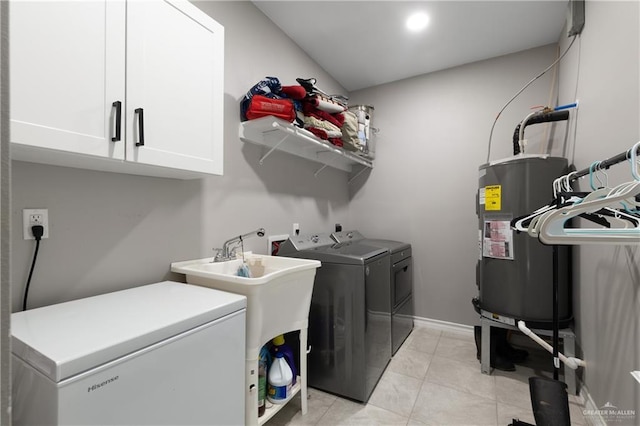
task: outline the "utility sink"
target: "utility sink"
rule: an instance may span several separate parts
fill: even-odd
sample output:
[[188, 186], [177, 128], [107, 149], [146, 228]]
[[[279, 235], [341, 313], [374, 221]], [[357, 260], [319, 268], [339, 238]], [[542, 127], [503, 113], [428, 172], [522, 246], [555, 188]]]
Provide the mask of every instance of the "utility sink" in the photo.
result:
[[243, 261], [241, 259], [212, 263], [212, 258], [176, 262], [171, 264], [171, 271], [185, 275], [187, 283], [198, 285], [247, 296], [247, 325], [246, 329], [247, 359], [257, 358], [261, 347], [268, 341], [277, 335], [308, 327], [308, 316], [316, 269], [322, 265], [316, 260], [252, 254], [245, 254], [245, 260], [251, 272], [251, 278], [238, 276], [237, 272]]
[[233, 260], [213, 263], [210, 258], [171, 263], [172, 272], [182, 273], [188, 276], [197, 276], [211, 280], [228, 282], [246, 286], [267, 284], [273, 280], [293, 273], [316, 268], [320, 266], [320, 261], [276, 256], [249, 254], [244, 257], [251, 273], [251, 278], [236, 275], [243, 262], [241, 258]]
[[[300, 375], [299, 379], [291, 391], [291, 397], [301, 392], [302, 412], [307, 413], [307, 340], [308, 318], [316, 270], [321, 265], [320, 261], [285, 257], [249, 254], [245, 253], [245, 260], [251, 272], [251, 278], [237, 276], [238, 269], [243, 263], [242, 259], [212, 263], [210, 258], [171, 263], [171, 271], [185, 275], [187, 283], [203, 286], [247, 296], [246, 326], [245, 391], [245, 424], [251, 425], [262, 424], [274, 415], [284, 405], [275, 403], [258, 421], [258, 360], [261, 347], [276, 336], [294, 331], [299, 331]], [[223, 349], [226, 342], [211, 342]]]

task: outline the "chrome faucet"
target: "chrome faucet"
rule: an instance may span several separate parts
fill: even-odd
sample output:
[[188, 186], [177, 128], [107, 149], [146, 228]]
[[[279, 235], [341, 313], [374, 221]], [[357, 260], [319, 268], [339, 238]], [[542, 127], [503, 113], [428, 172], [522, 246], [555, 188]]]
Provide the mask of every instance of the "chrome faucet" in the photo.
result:
[[245, 239], [252, 236], [256, 235], [259, 237], [263, 237], [265, 234], [265, 228], [260, 228], [256, 230], [230, 239], [224, 242], [222, 249], [213, 249], [218, 251], [214, 258], [213, 262], [219, 262], [231, 260], [235, 258], [235, 252], [238, 247], [231, 247], [240, 243]]

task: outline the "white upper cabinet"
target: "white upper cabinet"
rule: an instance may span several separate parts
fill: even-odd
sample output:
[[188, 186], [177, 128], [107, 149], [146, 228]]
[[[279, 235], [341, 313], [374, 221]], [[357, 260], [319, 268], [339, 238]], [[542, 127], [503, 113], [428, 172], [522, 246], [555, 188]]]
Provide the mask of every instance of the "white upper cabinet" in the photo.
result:
[[[127, 11], [127, 116], [132, 118], [127, 125], [127, 137], [137, 143], [127, 145], [127, 158], [142, 163], [189, 169], [204, 172], [211, 171], [222, 175], [222, 155], [210, 141], [217, 139], [222, 140], [223, 116], [223, 95], [224, 49], [223, 28], [202, 12], [187, 2], [149, 1], [129, 1]], [[143, 113], [144, 129], [144, 145], [139, 145], [140, 113], [136, 113], [141, 108]]]
[[43, 163], [147, 175], [188, 178], [211, 174], [221, 175], [223, 171], [223, 114], [224, 28], [186, 0], [160, 0], [46, 1], [14, 0], [10, 7], [11, 135], [13, 159]]
[[116, 113], [112, 105], [116, 101], [124, 102], [125, 88], [125, 32], [124, 23], [125, 3], [112, 1], [64, 2], [53, 1], [47, 2], [12, 1], [10, 5], [10, 90], [11, 142], [25, 146], [46, 148], [108, 158], [124, 159], [124, 142], [113, 142]]

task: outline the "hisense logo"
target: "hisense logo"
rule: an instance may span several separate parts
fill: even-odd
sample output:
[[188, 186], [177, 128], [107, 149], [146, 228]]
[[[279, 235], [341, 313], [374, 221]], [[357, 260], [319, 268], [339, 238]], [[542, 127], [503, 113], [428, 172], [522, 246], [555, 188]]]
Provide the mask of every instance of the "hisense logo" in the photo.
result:
[[119, 376], [115, 376], [110, 378], [99, 383], [97, 383], [87, 388], [87, 392], [91, 392], [99, 389], [104, 386], [109, 384], [117, 380], [118, 380]]

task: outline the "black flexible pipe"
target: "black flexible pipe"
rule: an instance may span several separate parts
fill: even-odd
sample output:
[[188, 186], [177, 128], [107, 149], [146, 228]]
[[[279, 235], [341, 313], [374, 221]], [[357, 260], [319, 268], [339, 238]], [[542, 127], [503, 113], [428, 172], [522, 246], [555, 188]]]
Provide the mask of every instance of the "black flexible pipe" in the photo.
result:
[[525, 123], [521, 123], [517, 126], [513, 136], [514, 155], [520, 154], [519, 138], [519, 134], [521, 130], [521, 126], [525, 127], [532, 124], [536, 124], [548, 122], [552, 122], [563, 121], [568, 120], [569, 116], [569, 110], [561, 110], [547, 113], [543, 113], [530, 117]]
[[547, 122], [552, 122], [568, 120], [569, 116], [569, 110], [559, 110], [561, 111], [556, 111], [548, 113], [540, 114], [532, 117], [525, 123], [525, 127], [529, 125]]
[[520, 122], [516, 127], [513, 134], [513, 151], [514, 155], [518, 155], [520, 153], [519, 138], [519, 137], [521, 125]]

